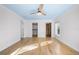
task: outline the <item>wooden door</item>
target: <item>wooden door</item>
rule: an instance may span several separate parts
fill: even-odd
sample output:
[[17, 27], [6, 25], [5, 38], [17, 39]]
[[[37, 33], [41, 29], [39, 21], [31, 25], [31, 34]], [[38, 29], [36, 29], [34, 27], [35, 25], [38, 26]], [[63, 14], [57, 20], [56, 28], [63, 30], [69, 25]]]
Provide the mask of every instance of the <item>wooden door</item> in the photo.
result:
[[46, 23], [46, 37], [51, 37], [51, 23]]

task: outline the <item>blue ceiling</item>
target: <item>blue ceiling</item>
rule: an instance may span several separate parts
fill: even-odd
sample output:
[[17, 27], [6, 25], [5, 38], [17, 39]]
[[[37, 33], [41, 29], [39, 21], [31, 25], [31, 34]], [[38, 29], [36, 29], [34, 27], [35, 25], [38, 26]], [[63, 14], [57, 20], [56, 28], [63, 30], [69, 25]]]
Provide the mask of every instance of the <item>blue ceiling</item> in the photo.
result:
[[22, 17], [27, 20], [30, 19], [30, 20], [35, 19], [52, 19], [52, 20], [56, 18], [58, 16], [62, 14], [69, 9], [72, 5], [70, 4], [44, 4], [44, 8], [45, 12], [47, 15], [45, 16], [41, 16], [31, 15], [31, 13], [36, 12], [39, 5], [40, 4], [5, 4], [7, 5], [3, 5], [5, 6], [11, 10], [14, 11], [14, 12]]

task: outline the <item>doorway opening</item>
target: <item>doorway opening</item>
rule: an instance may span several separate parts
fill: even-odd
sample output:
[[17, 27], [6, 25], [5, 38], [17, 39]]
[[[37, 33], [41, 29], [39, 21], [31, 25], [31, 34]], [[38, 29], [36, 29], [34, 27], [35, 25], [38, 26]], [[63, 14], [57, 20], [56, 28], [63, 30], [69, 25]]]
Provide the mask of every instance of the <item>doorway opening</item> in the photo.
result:
[[46, 37], [51, 37], [51, 23], [46, 23]]
[[32, 37], [38, 37], [38, 23], [32, 23]]

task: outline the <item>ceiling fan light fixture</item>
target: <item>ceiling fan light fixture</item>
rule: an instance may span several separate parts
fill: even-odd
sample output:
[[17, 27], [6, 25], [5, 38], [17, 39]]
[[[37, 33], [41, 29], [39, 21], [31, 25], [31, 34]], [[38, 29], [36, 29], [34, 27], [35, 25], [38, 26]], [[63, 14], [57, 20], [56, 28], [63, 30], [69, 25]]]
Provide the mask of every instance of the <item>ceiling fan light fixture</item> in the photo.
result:
[[32, 15], [43, 16], [45, 16], [40, 12], [36, 12], [38, 13], [32, 13]]
[[37, 15], [39, 16], [44, 15], [40, 12], [38, 12]]
[[45, 6], [42, 4], [40, 4], [38, 8], [36, 13], [32, 13], [32, 15], [44, 16], [46, 15], [44, 12], [43, 7]]

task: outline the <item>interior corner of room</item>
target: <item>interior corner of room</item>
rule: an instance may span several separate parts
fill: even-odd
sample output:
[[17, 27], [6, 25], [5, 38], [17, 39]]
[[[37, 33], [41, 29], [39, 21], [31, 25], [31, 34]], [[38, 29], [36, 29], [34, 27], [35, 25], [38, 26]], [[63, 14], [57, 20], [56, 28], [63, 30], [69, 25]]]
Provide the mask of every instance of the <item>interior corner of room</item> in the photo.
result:
[[[78, 3], [76, 6], [75, 4], [71, 5], [65, 4], [67, 5], [63, 4], [44, 4], [43, 7], [40, 3], [40, 5], [36, 4], [24, 4], [20, 5], [14, 4], [8, 4], [4, 5], [0, 5], [0, 55], [9, 54], [9, 55], [14, 54], [18, 51], [17, 55], [18, 54], [19, 56], [19, 54], [23, 55], [26, 54], [24, 55], [33, 54], [31, 55], [36, 54], [42, 53], [40, 54], [45, 55], [43, 54], [48, 55], [46, 54], [54, 55], [52, 54], [56, 55], [65, 54], [69, 55], [70, 53], [70, 55], [73, 54], [71, 55], [77, 54], [78, 56], [79, 52], [79, 35], [78, 37], [79, 33], [79, 7]], [[36, 15], [39, 12], [43, 14], [42, 16]], [[32, 14], [30, 13], [34, 14], [35, 12], [35, 15], [30, 15]], [[43, 13], [43, 8], [44, 8], [44, 12]], [[41, 7], [42, 9], [40, 9]], [[42, 52], [39, 52], [40, 51]]]

